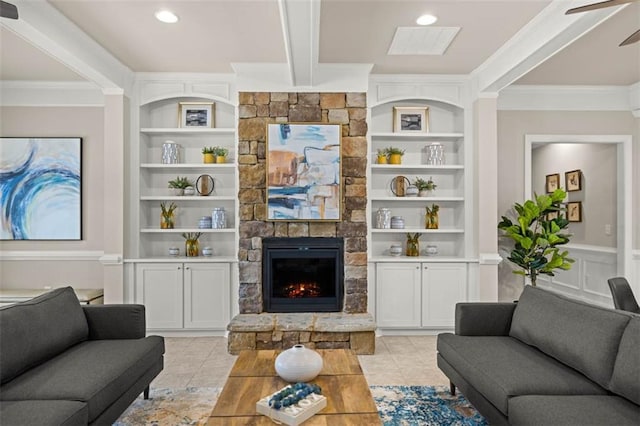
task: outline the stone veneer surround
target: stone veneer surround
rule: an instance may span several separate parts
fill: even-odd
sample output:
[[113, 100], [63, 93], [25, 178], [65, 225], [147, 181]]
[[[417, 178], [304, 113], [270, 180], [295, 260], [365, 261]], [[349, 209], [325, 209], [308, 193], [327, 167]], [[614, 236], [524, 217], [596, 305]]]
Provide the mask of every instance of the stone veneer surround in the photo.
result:
[[[262, 263], [261, 241], [265, 237], [343, 237], [345, 241], [345, 292], [343, 313], [365, 313], [367, 309], [367, 250], [366, 179], [367, 151], [366, 93], [294, 93], [240, 92], [239, 97], [239, 114], [238, 145], [240, 220], [239, 229], [240, 239], [239, 260], [240, 264], [239, 285], [239, 306], [241, 314], [262, 313], [262, 287], [261, 283]], [[342, 125], [342, 222], [266, 222], [266, 127], [268, 123], [284, 123], [288, 122], [310, 122], [336, 124]]]
[[[284, 349], [298, 343], [314, 348], [350, 348], [361, 354], [373, 354], [375, 346], [375, 324], [371, 315], [367, 314], [367, 215], [366, 172], [368, 152], [366, 136], [367, 130], [366, 93], [290, 93], [240, 92], [239, 98], [238, 151], [239, 183], [239, 314], [228, 326], [229, 333], [228, 350], [234, 354], [244, 349]], [[266, 135], [267, 123], [340, 123], [342, 131], [342, 222], [267, 221], [266, 154]], [[275, 314], [262, 313], [262, 239], [266, 237], [333, 237], [344, 238], [344, 298], [342, 312], [322, 314], [305, 313]]]

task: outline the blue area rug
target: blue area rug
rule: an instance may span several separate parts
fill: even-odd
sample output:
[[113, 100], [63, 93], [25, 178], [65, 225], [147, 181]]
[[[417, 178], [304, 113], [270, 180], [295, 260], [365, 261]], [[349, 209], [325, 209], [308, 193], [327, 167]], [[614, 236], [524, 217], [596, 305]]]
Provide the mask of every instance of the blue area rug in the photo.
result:
[[[441, 386], [369, 386], [384, 425], [391, 426], [450, 426], [487, 426], [487, 422], [459, 392], [456, 396], [450, 395], [448, 388]], [[151, 399], [145, 401], [140, 395], [113, 425], [115, 426], [138, 426], [142, 425], [157, 426], [170, 426], [205, 425], [221, 390], [220, 388], [191, 388], [173, 389], [151, 387]]]
[[447, 387], [439, 386], [370, 386], [371, 391], [383, 423], [390, 426], [429, 425], [482, 426], [489, 425], [486, 421], [466, 399], [458, 391], [455, 397], [450, 394]]

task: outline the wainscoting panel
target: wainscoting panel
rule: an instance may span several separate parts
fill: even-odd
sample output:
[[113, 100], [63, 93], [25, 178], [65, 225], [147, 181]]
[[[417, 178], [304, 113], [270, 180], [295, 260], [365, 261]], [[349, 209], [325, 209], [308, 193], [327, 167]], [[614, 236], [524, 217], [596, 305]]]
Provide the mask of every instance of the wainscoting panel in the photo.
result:
[[615, 248], [592, 246], [580, 246], [576, 245], [566, 247], [575, 261], [570, 271], [560, 271], [553, 277], [542, 276], [538, 278], [538, 285], [543, 288], [591, 303], [611, 308], [613, 304], [607, 282], [608, 278], [617, 276], [617, 252]]

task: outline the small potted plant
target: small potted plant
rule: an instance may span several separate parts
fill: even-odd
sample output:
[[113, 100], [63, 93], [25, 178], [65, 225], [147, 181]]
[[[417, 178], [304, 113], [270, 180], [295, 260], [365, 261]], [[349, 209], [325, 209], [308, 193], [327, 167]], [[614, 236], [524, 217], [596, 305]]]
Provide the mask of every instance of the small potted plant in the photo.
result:
[[419, 190], [418, 196], [422, 197], [426, 197], [430, 195], [435, 190], [437, 186], [432, 179], [432, 176], [427, 180], [420, 178], [415, 178], [414, 184]]
[[215, 148], [213, 147], [204, 147], [202, 150], [203, 158], [203, 162], [208, 164], [211, 163], [215, 163]]
[[377, 152], [377, 164], [388, 164], [387, 149], [385, 148], [381, 149], [378, 149]]
[[390, 147], [386, 149], [388, 156], [390, 165], [391, 164], [401, 164], [402, 160], [402, 156], [404, 155], [405, 151], [405, 150], [395, 147]]
[[439, 205], [432, 204], [431, 208], [426, 205], [425, 224], [425, 229], [439, 229], [439, 218], [438, 214], [439, 210]]
[[175, 225], [175, 214], [174, 212], [177, 207], [176, 203], [171, 202], [168, 206], [163, 202], [159, 205], [161, 206], [160, 229], [173, 229]]
[[183, 195], [185, 188], [189, 187], [193, 187], [193, 183], [186, 177], [182, 177], [178, 176], [177, 178], [168, 182], [168, 187], [170, 190], [171, 195], [178, 196]]
[[226, 158], [228, 154], [229, 150], [227, 148], [221, 147], [215, 147], [216, 164], [217, 163], [226, 163]]

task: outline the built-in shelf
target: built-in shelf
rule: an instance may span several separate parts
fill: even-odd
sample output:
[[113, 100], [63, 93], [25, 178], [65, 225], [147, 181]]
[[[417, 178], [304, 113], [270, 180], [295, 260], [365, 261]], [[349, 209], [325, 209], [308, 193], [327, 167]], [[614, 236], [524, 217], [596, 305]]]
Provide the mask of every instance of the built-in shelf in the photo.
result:
[[170, 256], [162, 256], [139, 258], [129, 258], [124, 260], [125, 263], [197, 263], [234, 263], [238, 261], [236, 257], [230, 256], [207, 256], [187, 257], [183, 255], [175, 256]]
[[380, 197], [372, 196], [371, 199], [372, 202], [378, 201], [385, 202], [443, 202], [460, 202], [464, 201], [464, 197], [441, 197], [437, 196], [431, 197], [402, 197], [390, 196]]
[[229, 168], [231, 169], [236, 167], [233, 162], [228, 162], [226, 163], [182, 163], [174, 164], [152, 163], [144, 163], [140, 164], [140, 168], [155, 169], [212, 169]]
[[183, 134], [231, 134], [235, 133], [235, 128], [141, 128], [140, 132], [144, 134], [178, 135]]
[[436, 229], [414, 228], [390, 229], [382, 229], [375, 228], [371, 229], [371, 233], [392, 233], [390, 234], [399, 233], [418, 233], [441, 234], [460, 234], [464, 233], [464, 229], [453, 228], [443, 229]]
[[369, 262], [398, 262], [407, 263], [418, 262], [441, 263], [471, 263], [478, 262], [478, 259], [473, 258], [469, 258], [445, 256], [441, 256], [437, 255], [433, 256], [407, 256], [403, 255], [399, 256], [385, 255], [373, 256], [368, 259]]
[[198, 232], [203, 233], [234, 233], [236, 229], [232, 228], [224, 228], [220, 229], [206, 228], [175, 228], [171, 229], [151, 228], [141, 228], [139, 232], [146, 233], [156, 233], [160, 234], [173, 233]]
[[371, 168], [381, 170], [437, 170], [441, 171], [452, 170], [463, 170], [465, 166], [461, 165], [436, 165], [416, 164], [404, 163], [399, 165], [391, 164], [371, 164]]
[[154, 195], [150, 196], [141, 196], [140, 199], [142, 201], [189, 201], [200, 202], [223, 201], [233, 201], [238, 197], [230, 196], [215, 196], [211, 195], [207, 196], [175, 196]]
[[388, 139], [399, 140], [403, 139], [412, 140], [456, 140], [464, 137], [464, 133], [412, 133], [408, 132], [404, 133], [388, 132], [372, 132], [370, 136], [374, 139]]

